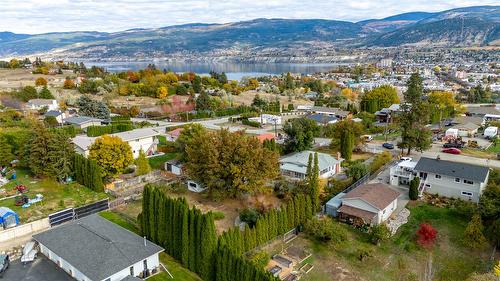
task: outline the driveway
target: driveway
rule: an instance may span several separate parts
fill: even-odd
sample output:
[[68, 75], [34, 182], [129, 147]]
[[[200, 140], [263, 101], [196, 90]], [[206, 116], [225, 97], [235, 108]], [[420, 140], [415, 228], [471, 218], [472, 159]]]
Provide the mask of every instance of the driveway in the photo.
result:
[[32, 263], [26, 265], [22, 265], [19, 259], [11, 262], [11, 263], [4, 276], [3, 275], [3, 280], [10, 281], [76, 281], [72, 277], [62, 270], [58, 268], [56, 264], [49, 260], [43, 255], [39, 254], [36, 260]]

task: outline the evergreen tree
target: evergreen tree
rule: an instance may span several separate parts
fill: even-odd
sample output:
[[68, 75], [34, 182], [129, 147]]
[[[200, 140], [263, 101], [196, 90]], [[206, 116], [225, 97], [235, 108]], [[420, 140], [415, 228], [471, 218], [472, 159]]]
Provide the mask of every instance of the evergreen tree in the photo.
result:
[[15, 159], [15, 157], [12, 152], [12, 146], [8, 143], [6, 138], [5, 137], [0, 135], [0, 166], [10, 165], [9, 164], [10, 162]]
[[476, 249], [482, 248], [487, 245], [487, 241], [483, 233], [484, 228], [482, 222], [480, 214], [476, 212], [473, 216], [471, 220], [467, 226], [464, 233], [464, 244], [471, 248]]
[[139, 155], [138, 157], [135, 161], [136, 169], [136, 174], [139, 175], [143, 175], [149, 173], [151, 170], [151, 168], [148, 160], [143, 150], [142, 149], [139, 151]]

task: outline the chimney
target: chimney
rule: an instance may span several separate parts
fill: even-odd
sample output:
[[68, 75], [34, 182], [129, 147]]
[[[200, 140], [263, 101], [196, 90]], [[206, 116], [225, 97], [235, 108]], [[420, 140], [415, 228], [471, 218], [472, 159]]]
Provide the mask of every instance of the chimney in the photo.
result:
[[143, 241], [144, 239], [144, 245], [146, 248], [147, 244], [146, 246], [147, 240], [145, 235]]

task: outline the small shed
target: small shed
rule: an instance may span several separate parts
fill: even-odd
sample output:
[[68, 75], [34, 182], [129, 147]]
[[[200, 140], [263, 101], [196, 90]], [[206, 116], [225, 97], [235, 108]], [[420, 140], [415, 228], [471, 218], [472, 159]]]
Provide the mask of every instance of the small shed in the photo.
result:
[[18, 214], [14, 212], [14, 211], [7, 207], [0, 207], [0, 223], [4, 229], [5, 229], [17, 226], [19, 223], [19, 219]]
[[445, 136], [450, 137], [457, 138], [459, 134], [459, 130], [455, 128], [451, 128], [447, 130], [446, 129]]
[[193, 192], [199, 193], [205, 190], [207, 188], [203, 188], [201, 184], [197, 182], [192, 180], [188, 180], [187, 182], [188, 190], [192, 191]]
[[347, 193], [343, 193], [341, 192], [327, 202], [325, 206], [325, 210], [326, 214], [333, 217], [337, 217], [337, 211], [340, 207], [342, 203], [342, 200], [341, 200], [345, 195]]
[[165, 170], [179, 176], [180, 175], [182, 175], [182, 168], [183, 166], [181, 162], [177, 160], [173, 159], [165, 162]]

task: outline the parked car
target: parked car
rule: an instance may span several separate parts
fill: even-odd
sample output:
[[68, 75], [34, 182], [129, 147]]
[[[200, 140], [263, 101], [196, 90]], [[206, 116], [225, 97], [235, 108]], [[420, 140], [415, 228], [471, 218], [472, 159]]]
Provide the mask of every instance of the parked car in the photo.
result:
[[4, 277], [3, 276], [5, 272], [8, 268], [10, 264], [10, 260], [8, 255], [3, 254], [1, 255], [0, 256], [0, 277]]
[[394, 149], [394, 145], [391, 143], [383, 143], [383, 144], [382, 146], [387, 149]]
[[449, 142], [444, 144], [443, 143], [443, 148], [463, 148], [463, 146], [464, 146], [462, 142]]
[[400, 160], [401, 162], [406, 161], [412, 161], [412, 158], [410, 157], [401, 157]]
[[461, 154], [461, 150], [457, 148], [445, 148], [447, 149], [443, 149], [442, 152], [452, 154]]

